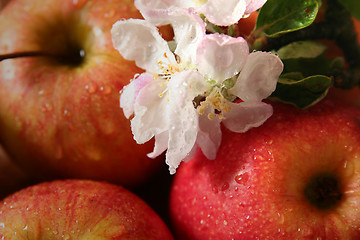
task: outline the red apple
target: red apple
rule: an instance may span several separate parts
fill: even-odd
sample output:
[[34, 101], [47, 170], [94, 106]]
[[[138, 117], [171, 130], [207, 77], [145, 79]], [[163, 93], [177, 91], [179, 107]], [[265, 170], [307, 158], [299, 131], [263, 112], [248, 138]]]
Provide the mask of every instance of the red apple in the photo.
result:
[[122, 187], [106, 183], [86, 180], [63, 180], [61, 181], [45, 182], [22, 190], [4, 199], [0, 204], [0, 239], [7, 239], [123, 239], [173, 239], [172, 235], [163, 221], [158, 216], [145, 202], [135, 195]]
[[34, 182], [34, 180], [28, 176], [20, 169], [14, 163], [10, 158], [1, 145], [0, 146], [0, 199], [2, 199], [8, 195]]
[[123, 18], [140, 18], [140, 14], [134, 6], [132, 0], [12, 0], [3, 10], [0, 15], [0, 55], [15, 53], [28, 53], [40, 56], [21, 57], [0, 61], [0, 140], [13, 159], [24, 169], [31, 174], [45, 179], [62, 178], [87, 178], [111, 181], [128, 186], [132, 186], [144, 181], [160, 164], [161, 159], [155, 160], [147, 158], [145, 154], [152, 151], [153, 143], [139, 145], [133, 140], [129, 121], [124, 116], [119, 106], [119, 92], [139, 70], [133, 62], [125, 61], [113, 47], [110, 30], [114, 22]]
[[0, 0], [0, 12], [1, 10], [1, 9], [5, 7], [5, 5], [11, 0]]
[[264, 124], [243, 134], [232, 133], [223, 128], [223, 141], [215, 160], [208, 160], [200, 153], [187, 163], [181, 165], [175, 176], [170, 195], [170, 209], [174, 228], [179, 239], [319, 239], [360, 239], [360, 110], [355, 107], [331, 101], [327, 99], [306, 110], [301, 110], [288, 105], [274, 104], [274, 115]]

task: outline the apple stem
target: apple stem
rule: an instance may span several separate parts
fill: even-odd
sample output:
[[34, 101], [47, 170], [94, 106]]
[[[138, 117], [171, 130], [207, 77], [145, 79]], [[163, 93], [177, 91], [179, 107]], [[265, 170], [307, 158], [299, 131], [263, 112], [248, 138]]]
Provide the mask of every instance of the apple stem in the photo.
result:
[[0, 55], [0, 62], [4, 60], [11, 59], [27, 57], [44, 57], [61, 58], [66, 58], [66, 56], [62, 55], [53, 54], [48, 52], [36, 51], [30, 51], [28, 52], [17, 52], [13, 53], [5, 54]]

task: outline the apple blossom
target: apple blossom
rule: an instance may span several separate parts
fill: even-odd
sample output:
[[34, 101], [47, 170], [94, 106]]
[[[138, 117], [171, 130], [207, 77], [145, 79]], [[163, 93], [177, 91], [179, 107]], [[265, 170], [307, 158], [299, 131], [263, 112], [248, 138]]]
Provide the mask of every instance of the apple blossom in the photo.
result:
[[[165, 24], [169, 23], [173, 26], [175, 38], [175, 48], [171, 49], [168, 43], [161, 36], [156, 27], [147, 20], [134, 19], [119, 21], [113, 25], [112, 33], [114, 46], [127, 60], [135, 60], [136, 64], [146, 71], [137, 76], [124, 88], [120, 97], [120, 105], [128, 119], [134, 114], [131, 123], [132, 132], [137, 143], [144, 143], [155, 137], [154, 151], [147, 156], [154, 158], [166, 150], [166, 161], [172, 174], [181, 162], [191, 158], [199, 147], [207, 158], [214, 159], [221, 142], [221, 122], [232, 131], [239, 132], [244, 132], [253, 127], [259, 126], [272, 115], [272, 106], [260, 101], [269, 96], [275, 89], [278, 77], [282, 71], [283, 66], [279, 58], [273, 54], [260, 52], [249, 53], [249, 48], [246, 41], [242, 37], [235, 38], [221, 34], [205, 34], [205, 27], [200, 17], [187, 10], [175, 9], [171, 11], [163, 12], [161, 16], [152, 15], [152, 19], [159, 23]], [[241, 99], [241, 103], [233, 103], [237, 99]], [[164, 13], [168, 14], [168, 18], [163, 18]]]
[[147, 18], [149, 13], [157, 9], [167, 9], [175, 7], [186, 8], [193, 8], [196, 12], [200, 14], [204, 14], [207, 19], [212, 23], [216, 25], [223, 26], [228, 26], [236, 23], [243, 17], [255, 11], [261, 7], [265, 4], [266, 0], [227, 0], [225, 4], [223, 0], [135, 0], [135, 5], [140, 11], [145, 18]]
[[193, 98], [207, 91], [210, 87], [198, 71], [194, 70], [196, 47], [205, 35], [205, 26], [200, 17], [186, 10], [168, 12], [169, 16], [166, 20], [174, 27], [176, 46], [173, 53], [168, 44], [161, 36], [154, 25], [145, 20], [134, 19], [115, 22], [112, 31], [114, 47], [127, 59], [134, 60], [138, 66], [146, 70], [146, 72], [137, 77], [127, 86], [123, 90], [120, 100], [120, 105], [124, 110], [126, 117], [130, 117], [134, 112], [134, 118], [130, 121], [135, 140], [139, 143], [145, 143], [155, 136], [155, 145], [154, 150], [148, 157], [156, 157], [167, 149], [166, 158], [172, 174], [177, 166], [191, 151], [196, 142], [198, 129], [197, 112], [193, 105]]

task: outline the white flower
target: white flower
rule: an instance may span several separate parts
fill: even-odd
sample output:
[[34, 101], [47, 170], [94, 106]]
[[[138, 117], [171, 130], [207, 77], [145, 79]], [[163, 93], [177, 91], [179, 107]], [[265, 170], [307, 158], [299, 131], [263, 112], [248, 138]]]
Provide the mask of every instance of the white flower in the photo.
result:
[[182, 160], [188, 157], [194, 147], [198, 134], [198, 115], [192, 101], [197, 96], [206, 92], [210, 86], [199, 72], [194, 68], [197, 45], [205, 35], [205, 26], [200, 17], [188, 11], [182, 10], [162, 13], [163, 15], [153, 17], [165, 24], [170, 23], [174, 30], [176, 46], [173, 53], [169, 48], [168, 44], [160, 35], [156, 27], [145, 20], [133, 19], [116, 22], [111, 31], [115, 48], [128, 60], [134, 60], [138, 66], [147, 70], [125, 87], [120, 98], [120, 105], [123, 109], [126, 117], [130, 117], [134, 112], [134, 118], [130, 121], [134, 138], [138, 143], [145, 143], [155, 136], [155, 146], [153, 152], [148, 157], [156, 157], [167, 149], [166, 160], [172, 174]]
[[[206, 113], [209, 119], [216, 117], [220, 118], [226, 127], [235, 132], [244, 132], [253, 127], [261, 126], [272, 114], [272, 106], [261, 101], [268, 97], [275, 90], [278, 78], [283, 69], [283, 65], [281, 61], [277, 56], [270, 53], [262, 52], [254, 52], [249, 54], [248, 46], [243, 38], [233, 38], [229, 36], [220, 34], [212, 34], [206, 36], [200, 44], [197, 53], [197, 64], [199, 72], [215, 83], [217, 87], [214, 87], [212, 91], [200, 105], [197, 110], [202, 114]], [[213, 129], [220, 128], [220, 123], [209, 120], [207, 124], [211, 124]], [[228, 98], [238, 99], [236, 104]]]
[[115, 48], [128, 60], [134, 60], [137, 65], [146, 71], [134, 78], [129, 85], [125, 86], [120, 97], [120, 105], [126, 117], [134, 116], [131, 121], [131, 126], [134, 138], [140, 145], [155, 137], [154, 151], [147, 156], [154, 158], [166, 150], [166, 160], [172, 175], [181, 162], [190, 159], [196, 152], [199, 147], [207, 158], [214, 159], [221, 142], [221, 121], [229, 129], [236, 132], [244, 132], [253, 127], [259, 126], [272, 115], [272, 106], [261, 101], [268, 97], [274, 90], [283, 66], [278, 57], [270, 53], [256, 52], [249, 54], [249, 47], [242, 37], [236, 38], [220, 34], [214, 34], [206, 35], [204, 24], [199, 16], [194, 14], [191, 10], [177, 9], [171, 11], [152, 12], [151, 20], [159, 24], [171, 24], [174, 30], [175, 48], [170, 50], [168, 43], [160, 35], [156, 27], [147, 20], [132, 19], [116, 22], [111, 31]]
[[150, 13], [156, 9], [170, 9], [174, 7], [187, 8], [194, 8], [196, 12], [204, 14], [209, 21], [216, 25], [222, 26], [226, 26], [231, 25], [236, 23], [243, 17], [255, 11], [261, 7], [265, 4], [266, 0], [199, 0], [135, 0], [135, 5], [141, 12], [146, 19]]

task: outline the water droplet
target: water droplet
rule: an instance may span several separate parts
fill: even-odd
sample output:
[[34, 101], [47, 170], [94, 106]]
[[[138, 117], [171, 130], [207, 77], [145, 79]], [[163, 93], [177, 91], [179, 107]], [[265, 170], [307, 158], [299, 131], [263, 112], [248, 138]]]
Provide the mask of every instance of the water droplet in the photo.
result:
[[111, 18], [115, 15], [115, 11], [116, 10], [112, 9], [110, 11], [104, 14], [104, 17], [107, 18]]
[[26, 231], [28, 230], [28, 226], [27, 225], [21, 230]]
[[353, 176], [354, 172], [355, 174], [355, 170], [354, 163], [352, 161], [348, 161], [346, 160], [344, 164], [344, 173], [345, 177], [348, 177], [346, 178]]
[[229, 183], [226, 182], [226, 184], [225, 182], [221, 188], [222, 191], [224, 191], [228, 189], [229, 187]]
[[224, 219], [223, 223], [225, 226], [229, 223], [225, 220]]
[[65, 240], [70, 240], [71, 238], [72, 237], [68, 234], [65, 234], [61, 237]]
[[43, 95], [44, 94], [44, 90], [42, 88], [40, 91], [39, 89], [38, 95]]
[[235, 181], [239, 184], [243, 185], [247, 185], [246, 184], [249, 178], [249, 173], [247, 172], [240, 174], [235, 177]]
[[212, 189], [212, 190], [216, 195], [218, 193], [218, 189], [217, 186], [213, 186]]
[[47, 103], [43, 105], [42, 110], [44, 112], [48, 112], [53, 110], [53, 106], [49, 103]]
[[279, 217], [279, 222], [280, 224], [284, 224], [285, 220], [285, 218], [283, 214], [277, 213]]
[[104, 94], [107, 95], [111, 93], [112, 91], [111, 87], [107, 86], [102, 86], [98, 89]]
[[97, 89], [97, 85], [94, 83], [89, 83], [89, 84], [85, 86], [85, 88], [88, 92], [88, 93], [92, 94], [96, 93]]
[[63, 112], [64, 115], [69, 117], [70, 115], [70, 113], [66, 108]]
[[348, 152], [352, 152], [353, 151], [353, 147], [351, 146], [347, 146], [346, 144], [345, 148]]

